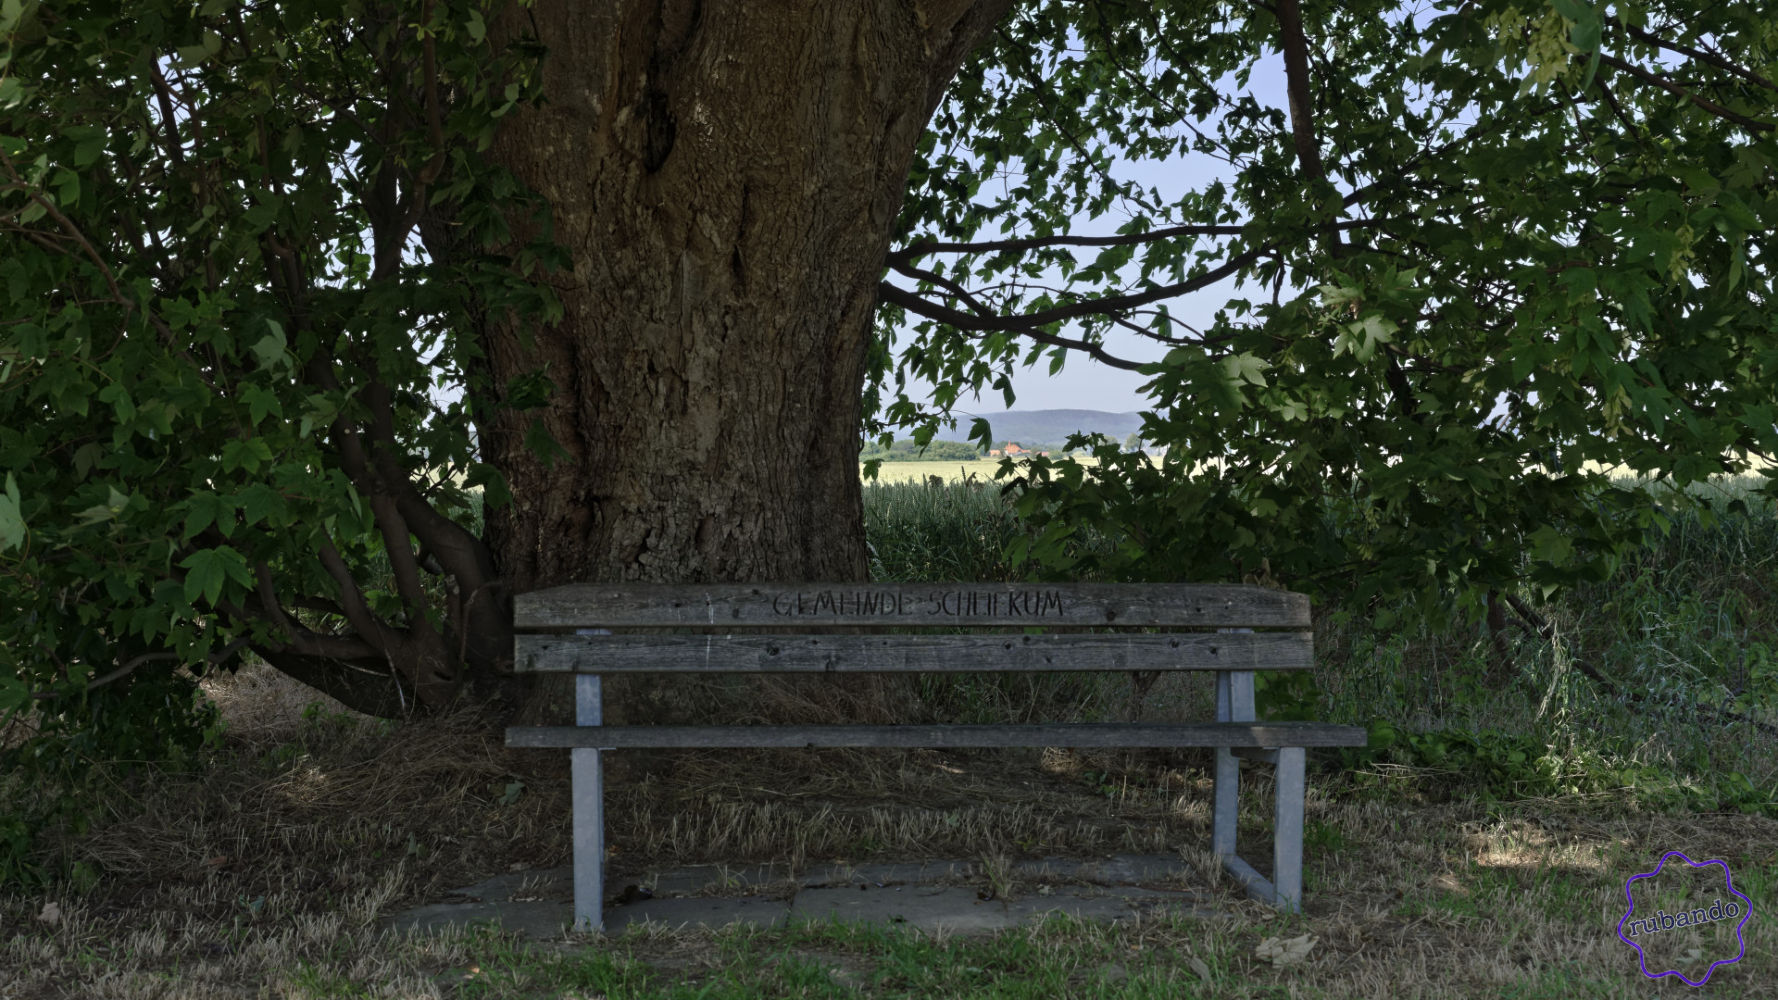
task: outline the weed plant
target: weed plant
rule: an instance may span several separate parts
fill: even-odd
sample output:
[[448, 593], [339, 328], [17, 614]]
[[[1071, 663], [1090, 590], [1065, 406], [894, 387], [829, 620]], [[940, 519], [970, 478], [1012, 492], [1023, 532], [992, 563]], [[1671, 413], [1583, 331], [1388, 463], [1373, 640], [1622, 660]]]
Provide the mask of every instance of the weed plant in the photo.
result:
[[[1325, 598], [1317, 609], [1319, 664], [1312, 684], [1287, 682], [1259, 692], [1262, 714], [1274, 718], [1315, 718], [1369, 726], [1371, 747], [1321, 759], [1384, 794], [1426, 796], [1474, 793], [1498, 799], [1610, 793], [1655, 806], [1739, 810], [1778, 816], [1778, 513], [1748, 480], [1729, 480], [1703, 490], [1708, 506], [1676, 502], [1657, 531], [1603, 583], [1577, 587], [1546, 603], [1518, 594], [1548, 628], [1513, 619], [1499, 632], [1482, 621], [1434, 627], [1413, 608], [1396, 608], [1383, 628], [1376, 609]], [[1006, 553], [1025, 530], [998, 489], [975, 481], [944, 484], [871, 484], [864, 493], [874, 575], [881, 580], [1016, 580]], [[975, 721], [1010, 721], [1072, 709], [1076, 718], [1102, 717], [1118, 707], [1118, 687], [1101, 675], [1053, 675], [1040, 689], [1013, 690], [1005, 677], [947, 678], [921, 695]], [[1073, 543], [1089, 549], [1105, 540], [1084, 536]]]

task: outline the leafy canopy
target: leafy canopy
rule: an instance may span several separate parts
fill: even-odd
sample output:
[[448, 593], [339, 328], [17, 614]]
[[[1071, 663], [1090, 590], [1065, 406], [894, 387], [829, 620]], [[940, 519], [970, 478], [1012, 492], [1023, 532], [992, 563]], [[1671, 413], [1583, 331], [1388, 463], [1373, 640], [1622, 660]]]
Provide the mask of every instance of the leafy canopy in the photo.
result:
[[[1759, 468], [1776, 491], [1778, 331], [1771, 309], [1778, 206], [1778, 23], [1751, 5], [1448, 2], [1410, 8], [1391, 3], [1103, 2], [1024, 6], [958, 77], [922, 148], [884, 288], [884, 338], [911, 331], [877, 359], [887, 419], [932, 428], [965, 389], [1000, 389], [1011, 405], [1010, 369], [1081, 353], [1146, 375], [1150, 407], [1141, 439], [1166, 454], [1152, 463], [1104, 443], [1095, 466], [1045, 461], [1003, 466], [1027, 514], [1047, 520], [1030, 550], [1039, 571], [1154, 579], [1272, 578], [1309, 591], [1423, 595], [1429, 608], [1476, 602], [1486, 590], [1524, 585], [1544, 592], [1607, 573], [1626, 546], [1665, 524], [1677, 488]], [[1223, 178], [1167, 193], [1130, 179], [1134, 161], [1181, 162], [1190, 156], [1222, 163]], [[1200, 329], [1177, 318], [1178, 297], [1226, 281], [1235, 289]], [[1106, 347], [1114, 329], [1165, 345], [1163, 360], [1140, 364]], [[1115, 552], [1081, 553], [1064, 543], [1083, 524], [1126, 540]], [[923, 413], [906, 391], [912, 376], [938, 386], [936, 413]], [[1262, 103], [1250, 83], [1283, 77], [1285, 105]], [[1099, 220], [1090, 239], [1069, 231], [1080, 214]], [[1608, 472], [1647, 477], [1642, 486], [1610, 485]]]
[[[1411, 9], [1383, 3], [1039, 0], [1020, 4], [957, 77], [919, 150], [882, 287], [881, 331], [863, 407], [925, 440], [965, 390], [1007, 390], [1010, 367], [1082, 354], [1147, 375], [1151, 406], [1140, 439], [1165, 455], [1154, 463], [1104, 442], [1095, 466], [1039, 459], [1004, 466], [1041, 529], [1027, 550], [1040, 572], [1179, 579], [1270, 577], [1297, 587], [1460, 596], [1523, 582], [1545, 590], [1598, 574], [1662, 516], [1650, 487], [1607, 488], [1604, 467], [1687, 487], [1778, 453], [1771, 389], [1778, 364], [1771, 300], [1778, 25], [1752, 5], [1453, 2]], [[390, 713], [448, 698], [465, 661], [492, 671], [494, 565], [471, 508], [510, 499], [468, 434], [470, 417], [540, 405], [552, 389], [546, 372], [490, 386], [469, 318], [494, 312], [550, 322], [548, 213], [479, 156], [506, 113], [538, 97], [537, 46], [496, 39], [496, 6], [464, 0], [0, 2], [0, 606], [0, 715], [38, 730], [8, 761], [60, 759], [41, 740], [92, 736], [83, 753], [150, 758], [206, 724], [180, 668], [231, 664], [249, 647], [286, 671]], [[1224, 160], [1225, 178], [1167, 193], [1128, 179], [1129, 161]], [[1235, 290], [1201, 329], [1177, 318], [1178, 299], [1228, 280]], [[1105, 345], [1114, 328], [1163, 344], [1164, 360], [1141, 364]], [[1120, 545], [1080, 556], [1065, 543], [1084, 524]], [[938, 386], [937, 413], [923, 413], [904, 388], [916, 376]], [[1274, 107], [1248, 88], [1261, 75], [1284, 78], [1288, 100]], [[441, 262], [418, 250], [416, 233], [459, 250]], [[1083, 212], [1103, 229], [1069, 231]]]
[[504, 212], [521, 200], [513, 183], [475, 158], [514, 103], [535, 97], [534, 52], [492, 49], [484, 4], [305, 0], [247, 6], [221, 2], [42, 3], [5, 0], [0, 6], [0, 470], [0, 722], [23, 723], [34, 736], [8, 755], [13, 765], [83, 757], [43, 750], [51, 738], [84, 738], [89, 756], [149, 759], [200, 734], [208, 715], [177, 668], [233, 663], [248, 646], [281, 656], [293, 672], [336, 661], [383, 682], [404, 642], [448, 628], [439, 584], [391, 580], [391, 551], [409, 558], [424, 506], [444, 525], [470, 521], [471, 486], [501, 500], [500, 476], [478, 460], [468, 430], [469, 402], [435, 400], [439, 385], [475, 385], [476, 345], [464, 335], [466, 309], [514, 309], [548, 319], [549, 297], [523, 278], [537, 260], [469, 254], [446, 268], [416, 250], [422, 213], [450, 207], [469, 247], [507, 240]]

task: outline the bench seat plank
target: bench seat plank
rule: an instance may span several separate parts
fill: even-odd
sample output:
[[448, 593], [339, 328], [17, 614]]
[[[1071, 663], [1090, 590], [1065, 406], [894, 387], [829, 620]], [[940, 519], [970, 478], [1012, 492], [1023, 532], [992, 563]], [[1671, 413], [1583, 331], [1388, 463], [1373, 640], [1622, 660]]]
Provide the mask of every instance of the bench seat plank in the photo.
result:
[[913, 626], [1046, 626], [1310, 627], [1310, 606], [1306, 595], [1248, 585], [1076, 583], [852, 583], [696, 584], [578, 583], [516, 594], [514, 628], [570, 631], [579, 628], [714, 626], [718, 627], [867, 626], [902, 628]]
[[1300, 747], [1363, 746], [1367, 735], [1362, 727], [1312, 722], [1107, 724], [1103, 723], [994, 725], [690, 726], [551, 726], [507, 728], [507, 747], [547, 748], [594, 747], [604, 749], [643, 748], [792, 748], [825, 747], [944, 748], [983, 747]]
[[1222, 633], [1133, 634], [955, 635], [693, 635], [677, 634], [597, 636], [517, 635], [515, 668], [522, 671], [602, 673], [640, 672], [892, 672], [1155, 670], [1308, 670], [1314, 665], [1311, 633]]

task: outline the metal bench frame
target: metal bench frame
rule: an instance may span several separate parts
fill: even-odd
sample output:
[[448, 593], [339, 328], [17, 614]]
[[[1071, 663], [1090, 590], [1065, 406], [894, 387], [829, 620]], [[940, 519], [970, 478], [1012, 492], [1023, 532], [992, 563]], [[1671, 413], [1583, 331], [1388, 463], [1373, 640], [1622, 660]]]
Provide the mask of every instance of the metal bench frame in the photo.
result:
[[[1301, 910], [1306, 747], [1364, 745], [1363, 728], [1310, 722], [1260, 722], [1254, 715], [1254, 675], [1257, 670], [1307, 669], [1313, 659], [1307, 596], [1257, 587], [1174, 584], [909, 584], [679, 585], [579, 584], [522, 594], [515, 599], [515, 670], [576, 673], [576, 726], [509, 727], [508, 747], [571, 748], [575, 929], [602, 930], [604, 843], [602, 750], [649, 747], [1211, 747], [1215, 750], [1212, 849], [1225, 868], [1252, 896], [1292, 913]], [[1208, 670], [1216, 671], [1215, 723], [840, 726], [603, 726], [602, 673]], [[1275, 774], [1272, 880], [1236, 853], [1241, 760], [1271, 764]], [[905, 630], [931, 626], [980, 628], [1061, 627], [1041, 636], [1014, 633], [932, 636]], [[1143, 633], [1102, 634], [1106, 628], [1143, 629]], [[842, 633], [809, 633], [810, 626], [841, 628]], [[1198, 630], [1153, 633], [1156, 628]]]

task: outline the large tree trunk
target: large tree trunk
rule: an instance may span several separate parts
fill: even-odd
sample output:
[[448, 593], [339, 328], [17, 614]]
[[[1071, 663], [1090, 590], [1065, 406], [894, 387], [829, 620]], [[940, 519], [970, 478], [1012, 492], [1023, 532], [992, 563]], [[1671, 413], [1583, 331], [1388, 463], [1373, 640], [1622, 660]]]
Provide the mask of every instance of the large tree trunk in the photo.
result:
[[[491, 317], [481, 335], [494, 386], [544, 368], [557, 391], [544, 409], [477, 411], [482, 453], [505, 472], [515, 502], [488, 515], [488, 539], [513, 593], [581, 580], [853, 580], [867, 575], [857, 454], [863, 369], [879, 280], [917, 139], [962, 58], [1010, 6], [1011, 0], [819, 0], [764, 4], [746, 0], [539, 0], [503, 23], [509, 38], [532, 34], [546, 46], [543, 106], [517, 114], [498, 136], [490, 155], [553, 204], [554, 238], [572, 254], [573, 272], [555, 277], [565, 316], [552, 328], [522, 332]], [[539, 421], [568, 456], [549, 465], [525, 446], [532, 421]]]

